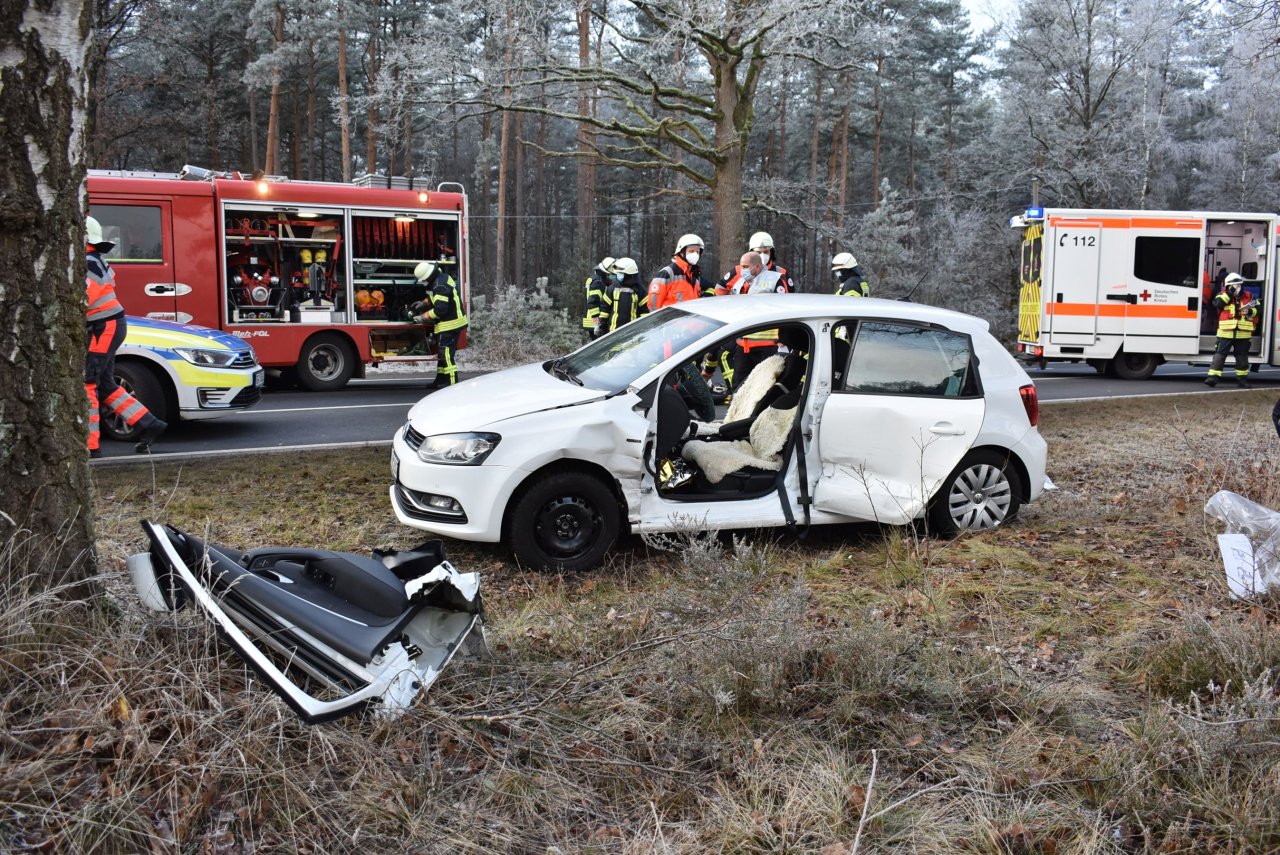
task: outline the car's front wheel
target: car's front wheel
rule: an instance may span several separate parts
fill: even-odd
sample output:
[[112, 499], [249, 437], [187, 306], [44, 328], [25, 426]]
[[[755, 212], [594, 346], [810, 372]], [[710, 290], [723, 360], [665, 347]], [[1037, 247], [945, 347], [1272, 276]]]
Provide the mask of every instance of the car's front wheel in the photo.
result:
[[583, 472], [559, 472], [542, 476], [519, 495], [509, 517], [509, 542], [516, 558], [521, 565], [538, 569], [563, 570], [573, 572], [591, 569], [599, 564], [618, 536], [621, 512], [617, 498], [601, 479]]
[[943, 482], [930, 507], [929, 520], [932, 532], [944, 535], [953, 535], [961, 531], [976, 531], [993, 528], [1013, 518], [1019, 510], [1022, 492], [1018, 473], [1007, 455], [988, 450], [981, 450], [970, 453]]

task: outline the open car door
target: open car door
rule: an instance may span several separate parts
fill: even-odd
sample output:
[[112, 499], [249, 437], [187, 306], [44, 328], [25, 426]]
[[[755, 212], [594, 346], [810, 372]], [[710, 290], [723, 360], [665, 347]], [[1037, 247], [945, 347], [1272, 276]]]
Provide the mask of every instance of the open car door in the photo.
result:
[[847, 322], [833, 329], [833, 386], [823, 408], [817, 439], [822, 467], [814, 492], [814, 506], [821, 510], [864, 520], [900, 525], [920, 516], [940, 483], [966, 455], [982, 425], [985, 409], [968, 336], [940, 328], [895, 321]]

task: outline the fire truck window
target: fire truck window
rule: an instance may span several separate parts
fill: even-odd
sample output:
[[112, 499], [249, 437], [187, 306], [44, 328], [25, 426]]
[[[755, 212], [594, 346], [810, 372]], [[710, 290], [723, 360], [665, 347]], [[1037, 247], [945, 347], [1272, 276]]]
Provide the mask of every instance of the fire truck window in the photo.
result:
[[1135, 240], [1134, 275], [1137, 279], [1158, 284], [1199, 287], [1200, 243], [1199, 238], [1140, 236]]
[[979, 393], [972, 367], [972, 351], [968, 337], [957, 333], [900, 324], [865, 322], [858, 326], [844, 383], [844, 391], [857, 393], [943, 397], [973, 396]]
[[105, 256], [113, 263], [163, 264], [163, 246], [161, 222], [161, 208], [152, 206], [114, 205], [94, 205], [90, 213], [102, 226], [104, 240], [112, 241], [117, 245]]

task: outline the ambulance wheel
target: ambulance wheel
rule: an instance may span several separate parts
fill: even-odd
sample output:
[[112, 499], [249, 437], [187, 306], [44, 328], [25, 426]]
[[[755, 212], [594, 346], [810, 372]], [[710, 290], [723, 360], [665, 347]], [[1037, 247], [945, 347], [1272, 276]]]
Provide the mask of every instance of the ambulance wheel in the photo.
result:
[[617, 539], [621, 518], [619, 503], [612, 491], [601, 479], [581, 471], [561, 471], [539, 477], [516, 498], [508, 522], [508, 541], [518, 562], [525, 567], [573, 572], [591, 569], [598, 565]]
[[930, 530], [937, 534], [951, 536], [963, 531], [978, 531], [996, 527], [1013, 518], [1020, 508], [1022, 490], [1018, 472], [1007, 455], [984, 449], [969, 453], [942, 483], [929, 508]]
[[305, 389], [311, 391], [330, 391], [342, 388], [354, 374], [356, 356], [349, 342], [342, 336], [336, 333], [322, 333], [309, 338], [302, 349], [296, 367], [298, 383]]
[[1142, 380], [1150, 378], [1154, 373], [1159, 364], [1159, 359], [1156, 354], [1146, 353], [1129, 354], [1121, 350], [1112, 361], [1113, 370], [1117, 377], [1128, 380]]
[[[130, 361], [115, 363], [115, 381], [147, 408], [156, 418], [169, 422], [173, 420], [166, 390], [155, 373], [146, 365]], [[105, 407], [100, 409], [100, 429], [103, 435], [118, 441], [134, 442], [140, 437], [141, 429], [136, 425], [130, 426]]]

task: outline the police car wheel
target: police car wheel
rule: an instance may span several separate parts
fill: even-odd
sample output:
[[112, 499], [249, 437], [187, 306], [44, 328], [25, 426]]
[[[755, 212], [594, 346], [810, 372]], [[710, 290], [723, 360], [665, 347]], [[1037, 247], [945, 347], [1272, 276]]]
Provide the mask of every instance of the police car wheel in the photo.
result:
[[[139, 401], [157, 418], [167, 422], [172, 421], [168, 399], [159, 379], [151, 369], [141, 364], [117, 361], [115, 368], [115, 381]], [[118, 441], [135, 442], [141, 435], [140, 427], [128, 425], [106, 407], [100, 409], [100, 429], [103, 435]]]
[[531, 568], [574, 572], [591, 569], [599, 564], [618, 536], [621, 515], [618, 501], [608, 486], [595, 476], [582, 472], [561, 472], [546, 475], [535, 481], [518, 496], [510, 514], [508, 540], [519, 564]]
[[1016, 469], [1007, 455], [987, 450], [970, 452], [942, 483], [931, 504], [929, 511], [930, 528], [933, 533], [948, 536], [964, 531], [978, 531], [996, 527], [1013, 518], [1020, 508], [1022, 493], [1021, 483]]

